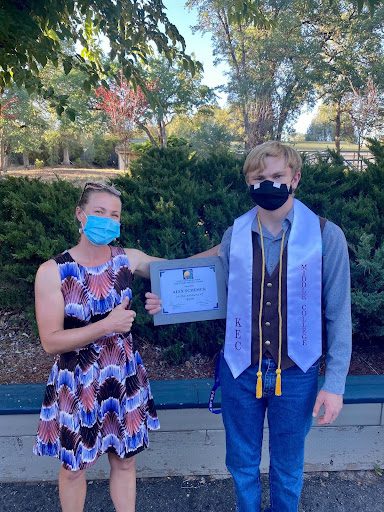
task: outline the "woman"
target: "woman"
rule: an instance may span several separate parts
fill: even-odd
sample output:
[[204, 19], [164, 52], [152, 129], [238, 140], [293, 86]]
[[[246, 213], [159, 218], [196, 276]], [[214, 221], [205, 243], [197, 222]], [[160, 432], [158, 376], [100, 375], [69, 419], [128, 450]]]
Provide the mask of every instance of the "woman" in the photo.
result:
[[131, 286], [133, 274], [149, 278], [149, 262], [159, 260], [138, 250], [113, 247], [109, 245], [120, 234], [121, 200], [119, 191], [112, 187], [96, 183], [86, 183], [76, 209], [76, 217], [80, 224], [80, 241], [77, 245], [41, 265], [36, 276], [35, 288], [37, 321], [41, 342], [46, 352], [58, 355], [49, 378], [42, 407], [34, 453], [56, 457], [62, 461], [59, 477], [60, 502], [64, 512], [77, 512], [83, 510], [86, 492], [85, 469], [94, 463], [101, 454], [108, 453], [110, 468], [110, 493], [117, 512], [131, 512], [135, 511], [136, 477], [134, 456], [148, 445], [148, 429], [159, 429], [159, 424], [145, 369], [138, 352], [134, 351], [130, 332], [136, 313], [130, 309], [132, 295]]

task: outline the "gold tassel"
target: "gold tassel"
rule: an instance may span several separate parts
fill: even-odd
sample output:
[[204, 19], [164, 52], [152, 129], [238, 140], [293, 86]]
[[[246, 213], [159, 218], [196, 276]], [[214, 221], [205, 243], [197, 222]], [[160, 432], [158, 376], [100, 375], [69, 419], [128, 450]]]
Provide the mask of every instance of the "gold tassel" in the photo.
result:
[[275, 392], [275, 396], [280, 396], [282, 395], [281, 386], [281, 369], [279, 368], [277, 369], [276, 370], [276, 377]]
[[256, 394], [256, 398], [258, 398], [258, 399], [262, 397], [262, 373], [263, 372], [259, 371], [257, 373], [257, 377]]

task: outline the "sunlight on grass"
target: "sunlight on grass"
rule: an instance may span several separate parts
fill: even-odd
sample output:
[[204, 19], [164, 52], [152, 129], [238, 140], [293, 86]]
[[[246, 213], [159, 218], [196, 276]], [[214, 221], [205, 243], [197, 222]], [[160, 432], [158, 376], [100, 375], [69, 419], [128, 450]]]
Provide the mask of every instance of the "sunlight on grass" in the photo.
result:
[[51, 181], [55, 179], [62, 179], [81, 184], [89, 180], [104, 181], [125, 174], [125, 171], [121, 171], [113, 168], [85, 168], [46, 167], [38, 169], [11, 168], [7, 171], [7, 175], [17, 177], [39, 178], [44, 181]]
[[[287, 143], [292, 146], [296, 149], [300, 151], [323, 151], [328, 149], [335, 150], [335, 146], [334, 142], [305, 141], [300, 141], [296, 142], [292, 141]], [[344, 152], [348, 151], [349, 152], [357, 152], [358, 148], [357, 144], [346, 142], [341, 142], [341, 151]], [[365, 146], [361, 146], [363, 151], [367, 151], [367, 148]]]

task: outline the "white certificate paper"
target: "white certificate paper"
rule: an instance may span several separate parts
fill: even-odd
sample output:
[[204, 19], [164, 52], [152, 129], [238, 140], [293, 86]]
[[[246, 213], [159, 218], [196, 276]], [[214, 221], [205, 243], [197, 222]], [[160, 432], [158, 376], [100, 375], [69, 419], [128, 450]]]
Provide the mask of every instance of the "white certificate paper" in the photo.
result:
[[215, 264], [210, 266], [192, 267], [184, 267], [162, 270], [160, 272], [160, 290], [162, 301], [162, 313], [167, 314], [184, 313], [217, 310], [219, 306], [216, 279]]

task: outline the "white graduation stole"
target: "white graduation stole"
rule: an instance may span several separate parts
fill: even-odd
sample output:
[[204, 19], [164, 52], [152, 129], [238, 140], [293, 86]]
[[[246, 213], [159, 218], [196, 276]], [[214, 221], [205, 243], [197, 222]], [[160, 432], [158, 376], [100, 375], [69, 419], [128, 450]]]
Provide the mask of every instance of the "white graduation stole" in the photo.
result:
[[[321, 306], [322, 284], [322, 239], [319, 219], [317, 215], [297, 199], [294, 199], [294, 215], [288, 242], [287, 279], [287, 332], [288, 356], [305, 372], [322, 355], [322, 310]], [[224, 354], [225, 359], [235, 379], [251, 364], [252, 328], [252, 272], [253, 252], [251, 227], [257, 213], [257, 206], [235, 220], [233, 227], [230, 249], [226, 331]]]

